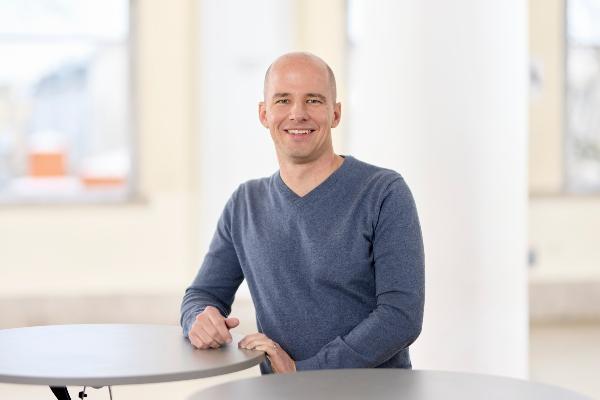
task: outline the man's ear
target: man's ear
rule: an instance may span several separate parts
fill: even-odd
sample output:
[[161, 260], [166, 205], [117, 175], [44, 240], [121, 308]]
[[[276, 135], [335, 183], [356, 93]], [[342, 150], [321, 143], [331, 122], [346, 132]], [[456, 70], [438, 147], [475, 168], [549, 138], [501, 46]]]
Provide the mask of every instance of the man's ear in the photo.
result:
[[332, 123], [332, 128], [336, 128], [339, 123], [341, 119], [341, 104], [342, 103], [338, 102], [334, 105], [334, 117]]
[[259, 119], [262, 125], [266, 128], [268, 128], [268, 124], [266, 114], [266, 106], [263, 100], [257, 104], [259, 105], [258, 110], [259, 115]]

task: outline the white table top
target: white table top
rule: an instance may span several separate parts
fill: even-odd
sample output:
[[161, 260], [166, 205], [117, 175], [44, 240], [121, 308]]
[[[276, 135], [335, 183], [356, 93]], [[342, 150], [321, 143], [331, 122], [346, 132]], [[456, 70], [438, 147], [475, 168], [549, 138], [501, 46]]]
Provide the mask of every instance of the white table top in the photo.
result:
[[417, 400], [459, 399], [464, 400], [530, 400], [534, 399], [553, 400], [592, 400], [586, 397], [564, 389], [547, 385], [537, 384], [522, 380], [485, 375], [451, 372], [391, 369], [344, 369], [336, 370], [312, 371], [278, 375], [271, 375], [229, 382], [208, 388], [193, 395], [189, 400], [206, 400], [210, 399], [229, 400], [235, 399], [256, 400], [318, 400], [322, 399], [333, 400], [386, 400], [390, 399]]
[[229, 373], [249, 368], [261, 362], [264, 358], [263, 352], [238, 349], [237, 344], [241, 338], [234, 335], [232, 343], [218, 349], [202, 350], [195, 349], [183, 335], [179, 326], [158, 325], [92, 324], [88, 325], [56, 325], [0, 330], [0, 383], [37, 384], [53, 386], [91, 386], [96, 387], [125, 384], [153, 383], [201, 378]]

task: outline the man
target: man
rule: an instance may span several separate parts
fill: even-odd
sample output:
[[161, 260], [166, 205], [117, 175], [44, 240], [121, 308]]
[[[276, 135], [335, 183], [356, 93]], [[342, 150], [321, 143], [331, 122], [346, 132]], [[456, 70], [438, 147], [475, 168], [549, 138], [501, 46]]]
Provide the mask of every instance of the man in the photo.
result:
[[258, 332], [245, 337], [237, 344], [242, 348], [266, 351], [268, 361], [260, 365], [262, 373], [280, 373], [314, 369], [381, 367], [396, 368], [411, 368], [408, 347], [421, 332], [424, 300], [424, 257], [420, 227], [412, 195], [401, 176], [395, 172], [364, 163], [350, 156], [339, 156], [333, 152], [331, 129], [339, 125], [342, 105], [336, 101], [335, 77], [325, 62], [310, 53], [291, 53], [279, 57], [267, 70], [264, 86], [264, 101], [259, 103], [259, 119], [269, 129], [275, 148], [280, 170], [270, 177], [246, 182], [237, 189], [228, 202], [219, 221], [215, 235], [199, 272], [183, 299], [181, 321], [184, 333], [198, 349], [216, 348], [232, 341], [229, 330], [239, 325], [239, 319], [228, 317], [237, 287], [246, 278], [255, 307]]

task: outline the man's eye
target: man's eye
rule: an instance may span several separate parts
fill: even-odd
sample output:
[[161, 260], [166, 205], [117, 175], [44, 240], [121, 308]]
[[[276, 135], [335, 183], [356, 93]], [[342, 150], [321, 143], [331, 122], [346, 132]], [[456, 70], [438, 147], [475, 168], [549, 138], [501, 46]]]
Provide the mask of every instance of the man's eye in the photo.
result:
[[308, 98], [307, 103], [312, 104], [320, 104], [323, 102], [320, 100], [315, 98], [313, 99], [309, 99]]
[[287, 99], [279, 99], [275, 101], [275, 104], [288, 104], [289, 102], [289, 100]]

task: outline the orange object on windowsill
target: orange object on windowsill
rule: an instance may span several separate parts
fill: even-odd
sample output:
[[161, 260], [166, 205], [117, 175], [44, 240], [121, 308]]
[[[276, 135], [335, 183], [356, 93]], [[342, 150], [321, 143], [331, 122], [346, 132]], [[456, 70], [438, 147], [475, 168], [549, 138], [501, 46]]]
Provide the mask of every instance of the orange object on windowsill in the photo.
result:
[[125, 185], [126, 181], [125, 177], [118, 177], [86, 176], [81, 176], [81, 182], [87, 187], [116, 187], [120, 187]]
[[60, 177], [66, 175], [66, 158], [64, 153], [60, 152], [31, 152], [28, 157], [29, 167], [29, 175], [32, 177]]

